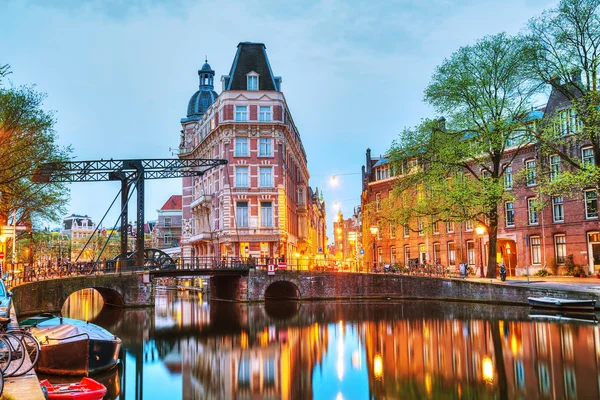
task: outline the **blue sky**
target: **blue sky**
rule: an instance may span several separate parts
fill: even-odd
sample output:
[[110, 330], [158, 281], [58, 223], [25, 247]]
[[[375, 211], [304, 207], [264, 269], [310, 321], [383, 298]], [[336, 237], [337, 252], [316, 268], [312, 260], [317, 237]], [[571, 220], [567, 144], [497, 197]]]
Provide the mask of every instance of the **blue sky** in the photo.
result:
[[[62, 144], [72, 144], [76, 159], [125, 158], [164, 158], [173, 156], [169, 149], [179, 146], [180, 118], [185, 116], [187, 104], [198, 85], [197, 70], [202, 66], [205, 54], [218, 77], [228, 73], [239, 41], [265, 42], [273, 72], [283, 78], [282, 88], [305, 146], [312, 186], [323, 188], [328, 208], [328, 232], [332, 229], [334, 201], [339, 201], [346, 218], [360, 202], [360, 170], [365, 161], [365, 149], [370, 146], [373, 155], [383, 154], [405, 126], [413, 126], [432, 113], [421, 100], [434, 68], [460, 46], [473, 43], [477, 38], [502, 31], [517, 33], [529, 18], [556, 4], [555, 0], [414, 0], [380, 1], [304, 0], [296, 1], [246, 0], [242, 1], [134, 0], [83, 1], [77, 0], [15, 0], [0, 3], [0, 64], [10, 63], [13, 73], [10, 77], [15, 84], [34, 83], [49, 96], [43, 106], [56, 112], [56, 128]], [[70, 213], [89, 214], [97, 223], [120, 188], [119, 183], [83, 183], [71, 185]], [[147, 182], [146, 219], [156, 219], [156, 211], [170, 196], [181, 192], [179, 179]], [[340, 173], [341, 184], [336, 188], [329, 187], [329, 176]], [[115, 208], [104, 224], [112, 227], [119, 212]]]

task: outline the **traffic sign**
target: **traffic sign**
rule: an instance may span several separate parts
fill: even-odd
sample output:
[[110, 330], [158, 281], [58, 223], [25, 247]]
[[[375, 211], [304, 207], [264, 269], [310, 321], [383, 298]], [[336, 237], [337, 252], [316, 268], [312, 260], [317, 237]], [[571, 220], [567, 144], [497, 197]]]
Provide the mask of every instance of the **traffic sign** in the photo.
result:
[[5, 253], [4, 252], [0, 252], [0, 260], [4, 259], [5, 255]]

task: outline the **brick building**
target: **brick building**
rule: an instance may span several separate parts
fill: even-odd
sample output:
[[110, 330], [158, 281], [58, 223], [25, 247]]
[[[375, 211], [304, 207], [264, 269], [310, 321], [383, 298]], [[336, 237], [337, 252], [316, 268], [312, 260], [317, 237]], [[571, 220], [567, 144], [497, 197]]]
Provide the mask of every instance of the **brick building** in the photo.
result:
[[343, 215], [340, 210], [334, 223], [334, 255], [338, 260], [355, 263], [358, 259], [360, 247], [358, 232], [359, 228], [356, 217], [344, 219]]
[[180, 244], [180, 240], [182, 232], [182, 195], [172, 195], [157, 212], [158, 216], [157, 221], [152, 230], [152, 238], [153, 246], [160, 249], [178, 247]]
[[250, 255], [260, 260], [299, 253], [303, 255], [316, 254], [325, 242], [325, 209], [323, 200], [315, 200], [310, 194], [306, 155], [299, 132], [294, 122], [281, 89], [281, 77], [273, 75], [264, 44], [243, 42], [239, 44], [229, 74], [221, 76], [222, 92], [218, 96], [214, 89], [214, 72], [207, 62], [198, 73], [200, 78], [199, 90], [190, 99], [186, 118], [181, 119], [182, 131], [179, 158], [215, 158], [228, 160], [227, 165], [212, 169], [201, 177], [183, 178], [183, 222], [182, 253], [184, 257], [196, 256], [243, 257]]
[[[520, 150], [504, 176], [505, 190], [514, 191], [514, 200], [497, 206], [500, 217], [498, 231], [497, 261], [507, 265], [509, 275], [522, 275], [530, 266], [530, 274], [544, 268], [555, 274], [564, 266], [568, 255], [573, 255], [573, 262], [581, 264], [588, 273], [598, 272], [600, 268], [600, 225], [598, 221], [597, 189], [593, 187], [571, 196], [551, 197], [540, 193], [541, 175], [551, 176], [569, 168], [558, 156], [548, 156], [542, 153], [539, 144], [534, 143]], [[438, 264], [452, 267], [464, 262], [477, 269], [487, 261], [488, 239], [487, 234], [477, 235], [475, 222], [469, 221], [461, 224], [452, 222], [436, 224], [424, 233], [420, 226], [420, 221], [412, 221], [406, 226], [395, 227], [377, 220], [376, 216], [363, 220], [362, 229], [365, 260], [374, 263], [408, 264], [409, 260], [418, 259], [419, 263]], [[370, 206], [377, 210], [379, 202], [388, 197], [395, 183], [407, 170], [393, 174], [390, 162], [386, 157], [372, 157], [370, 149], [366, 151], [366, 163], [363, 167], [363, 184], [361, 202], [363, 213]], [[556, 120], [556, 125], [566, 137], [575, 129], [579, 129], [580, 124], [567, 99], [558, 90], [552, 90], [545, 108], [531, 112], [527, 117], [535, 124], [545, 118]], [[590, 144], [572, 141], [564, 151], [584, 164], [594, 162]], [[523, 185], [512, 184], [519, 172], [526, 178]], [[540, 211], [536, 211], [536, 197], [545, 207]], [[506, 153], [507, 163], [512, 155], [510, 148]], [[411, 159], [406, 166], [410, 171]]]

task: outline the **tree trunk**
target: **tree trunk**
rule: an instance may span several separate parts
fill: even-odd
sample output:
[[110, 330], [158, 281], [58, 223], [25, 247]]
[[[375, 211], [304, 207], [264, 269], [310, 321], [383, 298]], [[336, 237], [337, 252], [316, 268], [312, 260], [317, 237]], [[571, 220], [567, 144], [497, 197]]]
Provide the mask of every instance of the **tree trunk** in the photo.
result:
[[498, 224], [498, 214], [497, 209], [491, 213], [490, 217], [488, 237], [489, 239], [489, 246], [487, 268], [487, 277], [491, 279], [496, 278], [496, 270], [497, 266], [496, 261], [497, 246]]
[[[502, 344], [502, 339], [500, 335], [500, 326], [498, 320], [494, 320], [490, 322], [491, 330], [492, 342], [493, 340], [494, 353], [496, 364], [496, 370], [498, 378], [498, 385], [500, 393], [500, 399], [507, 399], [508, 397], [507, 377], [504, 360]], [[505, 320], [504, 323], [508, 323]]]

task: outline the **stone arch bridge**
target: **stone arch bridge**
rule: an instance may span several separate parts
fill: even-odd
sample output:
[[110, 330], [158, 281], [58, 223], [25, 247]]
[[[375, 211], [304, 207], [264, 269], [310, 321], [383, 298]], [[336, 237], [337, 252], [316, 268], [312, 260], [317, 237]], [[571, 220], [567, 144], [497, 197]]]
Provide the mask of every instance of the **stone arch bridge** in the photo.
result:
[[92, 287], [101, 294], [106, 304], [128, 307], [153, 306], [154, 300], [153, 277], [175, 276], [179, 277], [210, 276], [210, 297], [241, 302], [263, 301], [267, 298], [313, 300], [360, 298], [364, 299], [391, 298], [463, 300], [471, 301], [499, 303], [527, 304], [527, 297], [542, 297], [597, 298], [595, 294], [591, 293], [512, 285], [483, 283], [458, 279], [421, 277], [391, 274], [290, 271], [277, 271], [275, 275], [268, 275], [266, 271], [250, 269], [228, 270], [159, 270], [128, 274], [110, 274], [73, 277], [27, 283], [12, 288], [14, 303], [17, 315], [59, 311], [69, 296], [76, 291]]

